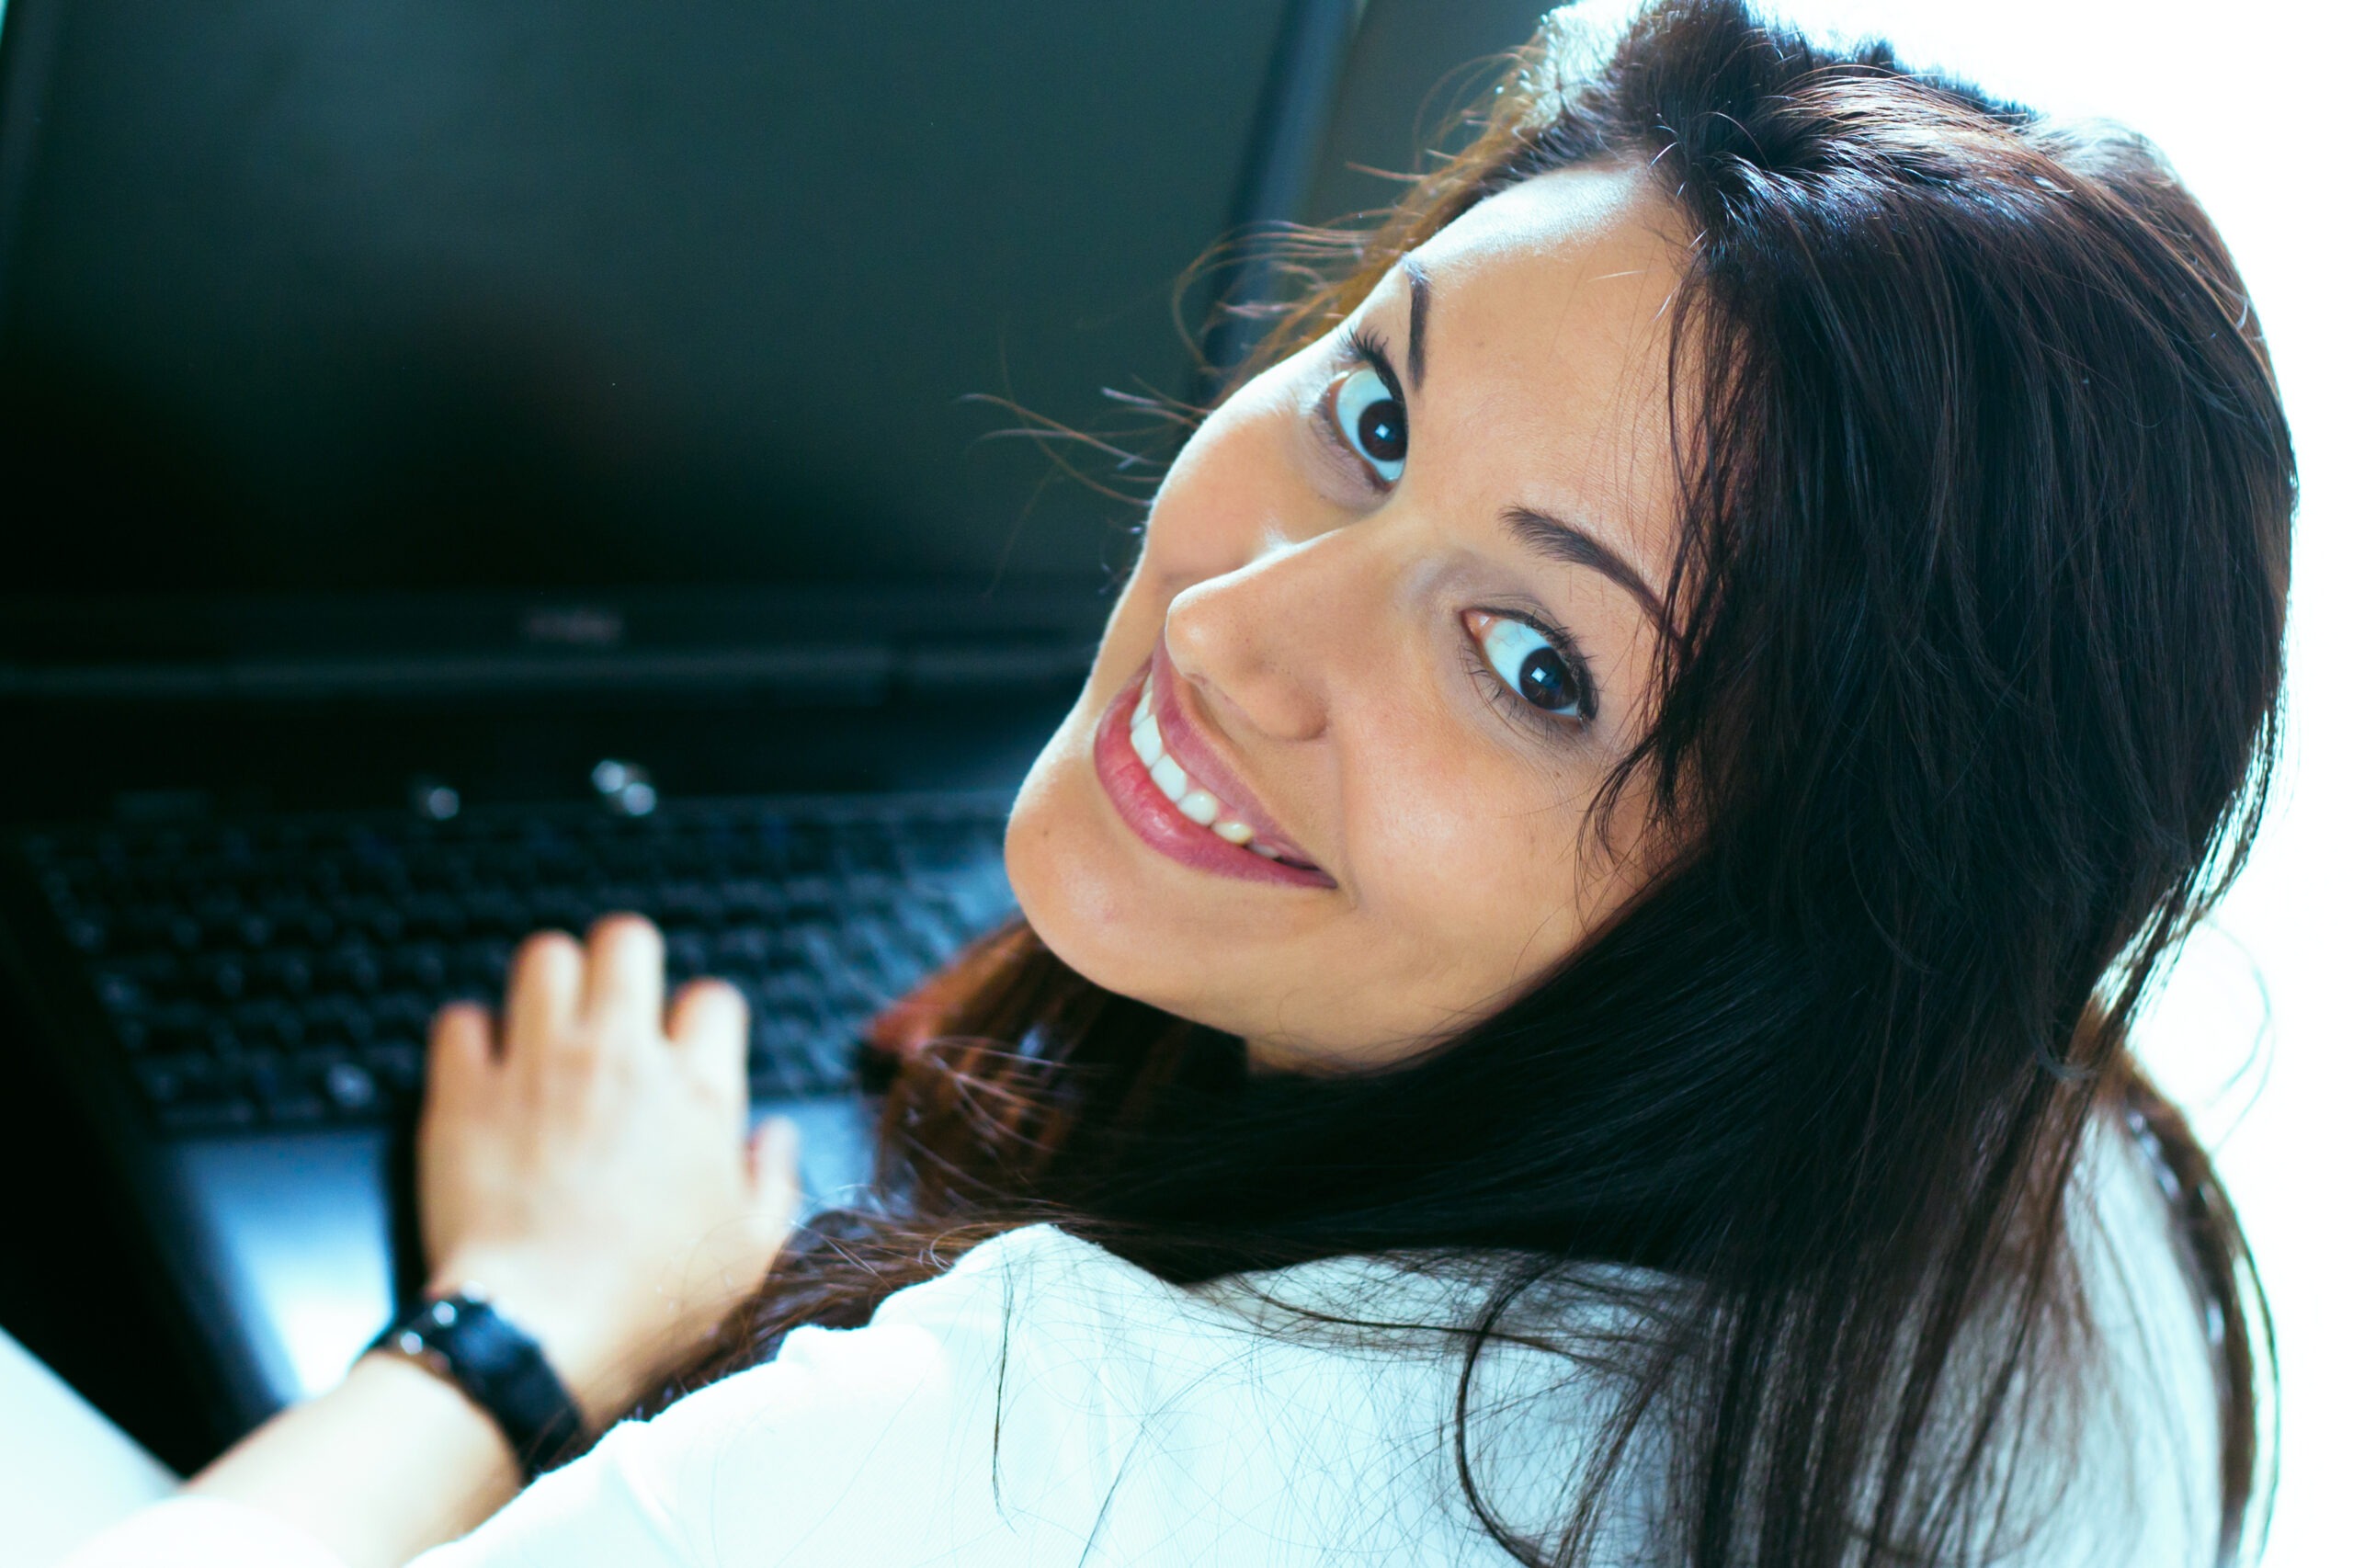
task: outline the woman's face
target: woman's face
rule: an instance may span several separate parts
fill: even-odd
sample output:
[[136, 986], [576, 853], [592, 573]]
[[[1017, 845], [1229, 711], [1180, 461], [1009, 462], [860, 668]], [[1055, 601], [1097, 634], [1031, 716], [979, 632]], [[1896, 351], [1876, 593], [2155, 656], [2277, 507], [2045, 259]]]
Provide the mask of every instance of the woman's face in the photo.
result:
[[1609, 165], [1546, 174], [1484, 200], [1393, 269], [1347, 323], [1241, 389], [1192, 436], [1155, 497], [1139, 566], [1114, 610], [1086, 688], [1031, 771], [1011, 815], [1006, 860], [1017, 899], [1042, 941], [1094, 983], [1244, 1039], [1259, 1064], [1337, 1067], [1392, 1059], [1491, 1013], [1543, 973], [1637, 889], [1657, 858], [1649, 845], [1605, 841], [1586, 827], [1597, 790], [1646, 719], [1659, 626], [1657, 604], [1677, 531], [1665, 418], [1666, 320], [1688, 231], [1643, 171]]

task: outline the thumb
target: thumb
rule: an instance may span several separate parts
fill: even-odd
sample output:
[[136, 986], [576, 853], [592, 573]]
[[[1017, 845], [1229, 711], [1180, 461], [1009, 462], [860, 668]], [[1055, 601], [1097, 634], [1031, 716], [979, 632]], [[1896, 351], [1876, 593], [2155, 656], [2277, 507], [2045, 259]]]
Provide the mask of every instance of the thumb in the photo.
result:
[[773, 1225], [779, 1236], [790, 1233], [799, 1216], [801, 1199], [799, 1170], [800, 1141], [796, 1127], [787, 1117], [776, 1116], [763, 1121], [754, 1134], [750, 1155], [755, 1200], [760, 1214]]

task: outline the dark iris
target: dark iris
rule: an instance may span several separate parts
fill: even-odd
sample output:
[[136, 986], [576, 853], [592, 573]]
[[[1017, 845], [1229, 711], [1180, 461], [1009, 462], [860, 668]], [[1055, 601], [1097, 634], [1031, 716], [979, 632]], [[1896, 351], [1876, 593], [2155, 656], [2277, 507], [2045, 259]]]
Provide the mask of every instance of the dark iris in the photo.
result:
[[1358, 416], [1357, 435], [1363, 450], [1375, 461], [1387, 462], [1402, 460], [1406, 453], [1405, 412], [1396, 400], [1383, 398], [1368, 404]]
[[1522, 663], [1517, 677], [1520, 694], [1538, 708], [1549, 711], [1563, 711], [1578, 706], [1578, 697], [1566, 663], [1556, 650], [1546, 648], [1529, 654]]

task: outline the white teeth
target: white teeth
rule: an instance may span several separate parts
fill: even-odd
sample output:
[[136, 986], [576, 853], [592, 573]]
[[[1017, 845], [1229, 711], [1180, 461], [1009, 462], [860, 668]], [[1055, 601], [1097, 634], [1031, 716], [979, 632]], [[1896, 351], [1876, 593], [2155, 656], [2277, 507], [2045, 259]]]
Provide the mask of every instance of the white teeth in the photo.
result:
[[1138, 756], [1149, 768], [1161, 762], [1165, 755], [1165, 745], [1155, 719], [1148, 714], [1131, 729], [1131, 744]]
[[1182, 768], [1171, 758], [1165, 756], [1150, 767], [1150, 774], [1154, 783], [1172, 802], [1181, 801], [1190, 790], [1190, 780]]
[[1147, 676], [1131, 722], [1130, 738], [1133, 750], [1146, 767], [1156, 788], [1189, 820], [1208, 827], [1226, 842], [1248, 848], [1269, 860], [1279, 858], [1276, 852], [1256, 842], [1254, 829], [1248, 824], [1223, 816], [1223, 803], [1207, 790], [1195, 787], [1187, 772], [1166, 751], [1165, 740], [1152, 709], [1153, 683]]

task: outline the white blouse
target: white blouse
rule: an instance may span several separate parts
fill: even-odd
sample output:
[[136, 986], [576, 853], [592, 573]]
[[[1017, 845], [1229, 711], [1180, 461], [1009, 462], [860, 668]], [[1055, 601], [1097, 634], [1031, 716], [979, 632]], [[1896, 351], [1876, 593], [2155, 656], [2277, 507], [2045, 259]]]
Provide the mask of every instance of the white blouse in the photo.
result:
[[[890, 1297], [863, 1329], [795, 1329], [774, 1360], [696, 1392], [648, 1422], [620, 1425], [579, 1460], [539, 1481], [473, 1533], [417, 1559], [417, 1568], [862, 1568], [866, 1565], [1197, 1565], [1510, 1563], [1472, 1517], [1456, 1474], [1451, 1429], [1461, 1350], [1449, 1335], [1404, 1331], [1342, 1338], [1268, 1307], [1261, 1295], [1406, 1323], [1459, 1322], [1478, 1294], [1392, 1263], [1342, 1258], [1197, 1288], [1176, 1287], [1058, 1229], [1039, 1224], [976, 1247], [943, 1276]], [[2173, 1262], [2151, 1171], [2118, 1128], [2091, 1144], [2083, 1195], [2097, 1199], [2084, 1262], [2114, 1366], [2113, 1392], [2051, 1457], [2077, 1484], [2018, 1562], [2157, 1565], [2212, 1561], [2215, 1408], [2204, 1326]], [[1563, 1476], [1607, 1403], [1595, 1374], [1538, 1348], [1493, 1345], [1483, 1358], [1472, 1445], [1474, 1473], [1505, 1518], [1539, 1527], [1560, 1509]], [[217, 1500], [182, 1497], [150, 1507], [85, 1545], [64, 1568], [343, 1568], [318, 1542], [265, 1514]], [[1638, 1555], [1639, 1483], [1604, 1539], [1603, 1562]]]

